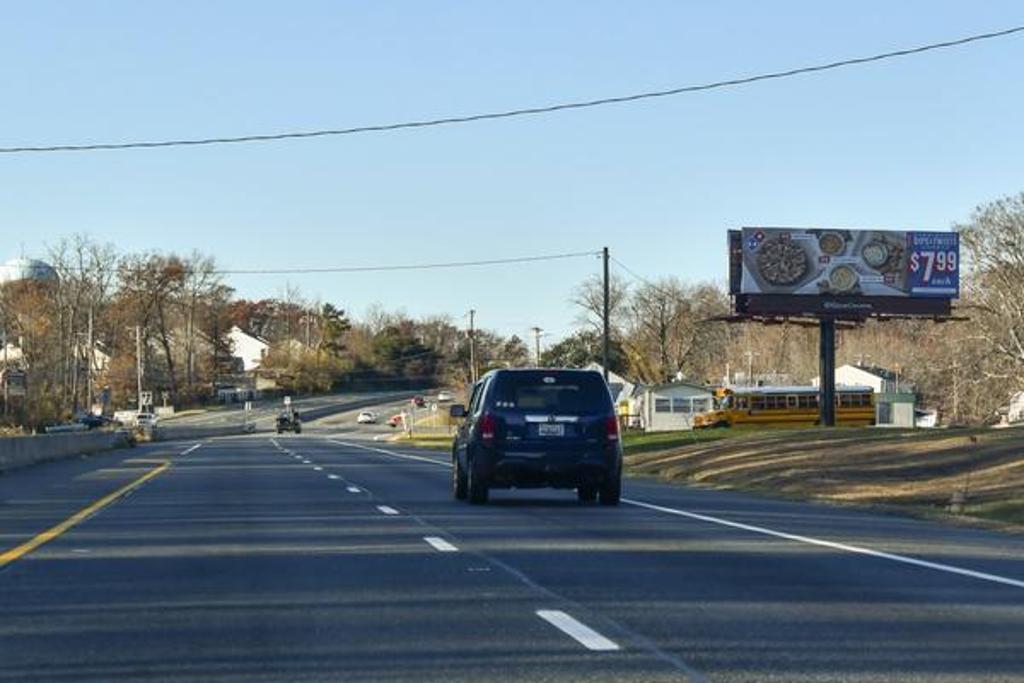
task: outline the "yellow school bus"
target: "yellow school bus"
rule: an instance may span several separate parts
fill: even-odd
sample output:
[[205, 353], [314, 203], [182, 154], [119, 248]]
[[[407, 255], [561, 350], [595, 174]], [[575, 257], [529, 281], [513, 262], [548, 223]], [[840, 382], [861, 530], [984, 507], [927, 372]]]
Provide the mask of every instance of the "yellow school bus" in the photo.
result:
[[[715, 408], [696, 415], [693, 423], [695, 428], [723, 427], [754, 424], [762, 425], [807, 426], [817, 424], [819, 419], [818, 387], [809, 386], [772, 386], [768, 387], [726, 387], [715, 390]], [[836, 386], [836, 425], [866, 426], [875, 424], [874, 392], [870, 386]]]

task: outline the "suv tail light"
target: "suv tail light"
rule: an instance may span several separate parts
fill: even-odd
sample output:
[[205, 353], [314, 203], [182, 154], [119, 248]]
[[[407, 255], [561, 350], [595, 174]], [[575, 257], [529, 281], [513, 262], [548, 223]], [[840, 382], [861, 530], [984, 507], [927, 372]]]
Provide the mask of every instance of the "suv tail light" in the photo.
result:
[[496, 435], [497, 425], [497, 421], [493, 415], [489, 413], [485, 413], [482, 417], [479, 424], [481, 439], [486, 442], [493, 442]]
[[611, 416], [606, 418], [605, 425], [606, 437], [608, 441], [617, 441], [619, 438], [619, 425], [617, 417]]

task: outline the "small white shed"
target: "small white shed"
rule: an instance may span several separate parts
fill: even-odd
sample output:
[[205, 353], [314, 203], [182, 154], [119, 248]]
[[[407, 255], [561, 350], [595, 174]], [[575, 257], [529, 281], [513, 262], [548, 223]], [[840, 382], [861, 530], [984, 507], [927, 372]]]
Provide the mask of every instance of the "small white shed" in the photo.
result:
[[645, 387], [642, 394], [641, 409], [642, 424], [645, 431], [668, 431], [689, 430], [693, 428], [693, 415], [711, 409], [713, 405], [713, 394], [711, 390], [703, 386], [681, 382], [674, 382]]

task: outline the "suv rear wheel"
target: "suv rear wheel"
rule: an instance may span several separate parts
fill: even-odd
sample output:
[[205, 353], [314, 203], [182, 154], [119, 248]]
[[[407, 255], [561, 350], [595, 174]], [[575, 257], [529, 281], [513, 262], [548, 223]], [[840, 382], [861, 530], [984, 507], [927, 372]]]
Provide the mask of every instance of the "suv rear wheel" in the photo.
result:
[[476, 459], [474, 458], [469, 461], [467, 488], [468, 498], [471, 503], [476, 504], [482, 504], [487, 502], [489, 495], [489, 489], [488, 484], [483, 475], [482, 468]]
[[467, 477], [460, 464], [457, 456], [454, 456], [452, 466], [452, 487], [453, 497], [458, 500], [466, 500], [468, 493], [468, 486]]
[[613, 476], [608, 479], [600, 486], [599, 495], [601, 505], [614, 506], [619, 504], [621, 496], [621, 472], [616, 472]]

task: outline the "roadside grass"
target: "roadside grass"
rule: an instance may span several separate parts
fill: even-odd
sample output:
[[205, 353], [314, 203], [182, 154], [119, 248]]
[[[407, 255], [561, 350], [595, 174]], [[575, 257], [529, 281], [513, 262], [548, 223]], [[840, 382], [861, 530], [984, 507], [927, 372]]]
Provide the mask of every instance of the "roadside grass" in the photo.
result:
[[419, 434], [409, 435], [404, 432], [388, 440], [388, 442], [412, 447], [423, 448], [446, 451], [451, 449], [452, 441], [453, 436], [445, 435], [435, 435]]
[[1024, 495], [1006, 500], [967, 506], [965, 513], [970, 516], [1017, 526], [1024, 528]]
[[1024, 523], [1024, 431], [987, 429], [897, 430], [861, 428], [736, 431], [727, 438], [687, 443], [684, 435], [664, 436], [660, 440], [641, 441], [641, 449], [626, 449], [626, 472], [633, 475], [652, 476], [668, 481], [739, 490], [786, 498], [894, 508], [929, 516], [952, 517], [946, 510], [955, 491], [967, 491], [966, 512], [959, 519], [979, 518], [1009, 525]]

